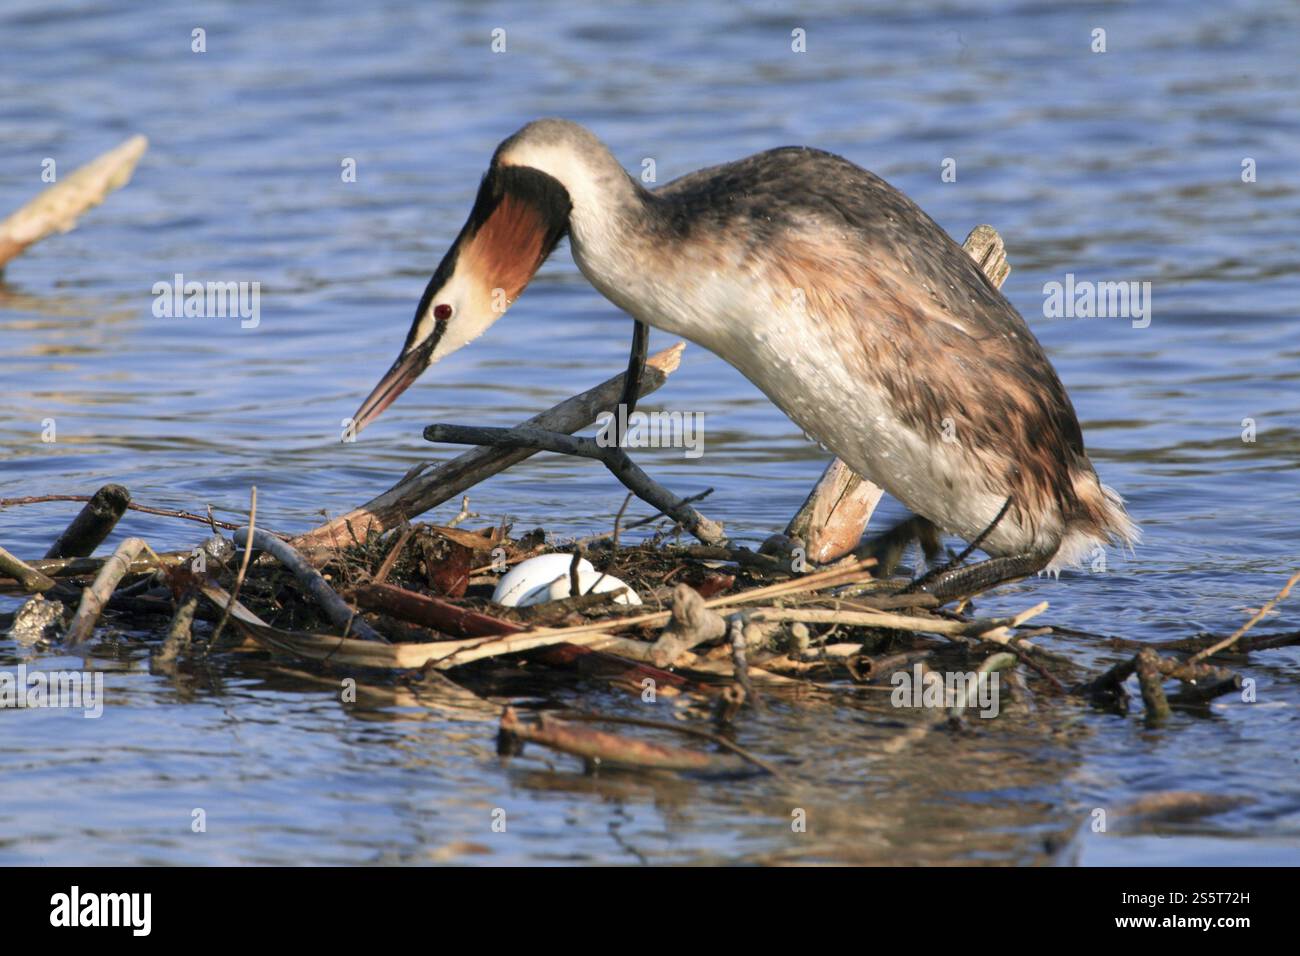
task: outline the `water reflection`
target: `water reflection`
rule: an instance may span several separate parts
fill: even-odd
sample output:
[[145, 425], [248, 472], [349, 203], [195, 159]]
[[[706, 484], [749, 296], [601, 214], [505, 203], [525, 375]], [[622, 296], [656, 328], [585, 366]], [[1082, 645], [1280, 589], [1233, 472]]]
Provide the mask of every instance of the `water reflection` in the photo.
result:
[[[1102, 10], [1115, 47], [1103, 57], [1087, 51], [1093, 12], [1012, 2], [981, 6], [816, 3], [804, 9], [810, 53], [789, 54], [790, 18], [757, 4], [614, 5], [535, 12], [519, 4], [364, 8], [341, 1], [240, 11], [211, 3], [180, 13], [89, 2], [72, 15], [20, 0], [0, 13], [10, 43], [0, 77], [0, 204], [32, 194], [43, 156], [89, 155], [140, 129], [153, 144], [132, 182], [65, 236], [52, 237], [10, 264], [0, 290], [0, 495], [89, 492], [112, 479], [142, 503], [239, 516], [255, 483], [267, 526], [295, 530], [368, 499], [413, 464], [450, 454], [419, 439], [430, 420], [508, 425], [618, 371], [625, 360], [626, 320], [588, 287], [562, 248], [505, 320], [406, 396], [354, 446], [339, 446], [339, 427], [395, 353], [427, 277], [456, 233], [493, 146], [526, 119], [559, 113], [593, 126], [630, 170], [653, 156], [660, 180], [774, 145], [804, 142], [841, 152], [900, 185], [956, 236], [989, 221], [1007, 238], [1013, 270], [1005, 289], [1048, 349], [1078, 408], [1094, 460], [1144, 524], [1147, 539], [1134, 556], [1112, 555], [1106, 572], [1017, 584], [986, 604], [990, 613], [1050, 600], [1049, 621], [1141, 640], [1234, 629], [1296, 565], [1294, 471], [1300, 459], [1300, 239], [1297, 235], [1295, 6], [1273, 2], [1249, 11], [1161, 2]], [[1161, 729], [1084, 708], [1013, 708], [962, 733], [927, 731], [871, 693], [814, 692], [744, 720], [738, 742], [787, 769], [793, 783], [585, 773], [579, 762], [534, 749], [506, 762], [495, 753], [496, 706], [507, 699], [639, 714], [635, 700], [583, 679], [510, 685], [487, 708], [452, 692], [365, 674], [355, 704], [340, 700], [339, 673], [230, 653], [169, 670], [151, 667], [144, 635], [116, 634], [94, 653], [110, 702], [99, 722], [60, 712], [0, 711], [0, 863], [803, 862], [1094, 863], [1296, 860], [1300, 794], [1289, 744], [1300, 728], [1294, 647], [1250, 662], [1259, 700], [1179, 714]], [[715, 487], [707, 510], [745, 541], [782, 527], [819, 471], [822, 457], [755, 389], [716, 359], [692, 348], [656, 404], [707, 414], [704, 459], [647, 451], [642, 464], [682, 494]], [[624, 496], [597, 468], [545, 456], [474, 489], [474, 510], [567, 537], [608, 530]], [[1067, 274], [1154, 283], [1152, 326], [1043, 318], [1043, 285]], [[262, 324], [154, 318], [150, 288], [178, 272], [203, 280], [261, 281]], [[1091, 813], [1172, 789], [1255, 800], [1196, 819], [1097, 835]], [[41, 554], [71, 512], [50, 504], [0, 511], [0, 541], [15, 554]], [[129, 513], [108, 543], [143, 534], [157, 550], [192, 546], [195, 526]], [[72, 658], [0, 642], [0, 666], [72, 667]], [[1096, 669], [1118, 658], [1094, 638], [1063, 636], [1055, 644]], [[185, 40], [197, 19], [221, 42], [198, 58]], [[505, 21], [512, 52], [493, 58], [485, 37]], [[935, 171], [945, 156], [958, 159], [958, 183], [942, 183]], [[1287, 606], [1259, 628], [1295, 627]], [[1257, 160], [1258, 182], [1241, 182], [1242, 158]], [[343, 158], [357, 160], [357, 183], [340, 181]], [[191, 831], [194, 809], [207, 810], [208, 832]], [[791, 830], [793, 809], [806, 811], [806, 833]], [[44, 420], [57, 423], [57, 441], [41, 441]]]

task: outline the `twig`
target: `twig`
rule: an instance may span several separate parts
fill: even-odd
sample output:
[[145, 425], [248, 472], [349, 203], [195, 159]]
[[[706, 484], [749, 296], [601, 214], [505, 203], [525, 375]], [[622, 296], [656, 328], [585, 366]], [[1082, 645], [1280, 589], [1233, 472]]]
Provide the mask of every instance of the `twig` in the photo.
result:
[[[989, 656], [979, 666], [976, 671], [975, 689], [977, 694], [981, 686], [991, 680], [989, 675], [995, 672], [1015, 667], [1020, 659], [1017, 655], [1007, 652], [999, 652]], [[948, 713], [949, 719], [960, 721], [965, 711], [971, 705], [967, 692], [969, 685], [963, 684], [957, 688], [957, 698]]]
[[91, 585], [83, 590], [81, 602], [65, 636], [64, 646], [71, 648], [81, 644], [91, 635], [99, 617], [117, 585], [127, 573], [133, 561], [143, 552], [149, 552], [148, 544], [140, 538], [132, 537], [121, 542], [111, 557], [105, 562]]
[[393, 546], [390, 550], [381, 564], [372, 580], [373, 584], [383, 584], [388, 576], [413, 532], [413, 527], [407, 523], [402, 527]]
[[[479, 448], [433, 467], [425, 465], [413, 470], [396, 485], [373, 500], [294, 539], [294, 547], [313, 556], [318, 552], [325, 553], [351, 523], [365, 535], [387, 531], [404, 520], [409, 520], [534, 454], [532, 449]], [[589, 390], [566, 400], [527, 421], [526, 425], [557, 432], [573, 432], [593, 424], [599, 413], [617, 405], [625, 376], [620, 374]], [[680, 343], [649, 357], [640, 392], [642, 397], [658, 389], [678, 366], [684, 345]]]
[[617, 551], [619, 546], [619, 539], [622, 519], [631, 501], [636, 497], [634, 493], [629, 492], [625, 497], [621, 507], [615, 517], [612, 534], [611, 543], [611, 550]]
[[192, 626], [198, 603], [198, 594], [190, 591], [182, 597], [169, 624], [168, 631], [162, 647], [154, 659], [155, 663], [164, 667], [175, 662], [178, 658], [181, 651], [190, 645], [192, 637]]
[[760, 706], [749, 673], [749, 667], [747, 659], [747, 646], [745, 631], [748, 626], [748, 615], [744, 612], [738, 612], [728, 616], [728, 635], [732, 650], [732, 660], [735, 679], [744, 692], [746, 700], [754, 706]]
[[938, 634], [943, 636], [968, 637], [1025, 647], [1033, 646], [999, 633], [1003, 629], [1014, 627], [1046, 610], [1048, 603], [1043, 602], [1011, 618], [954, 621], [943, 618], [917, 615], [903, 615], [871, 610], [852, 611], [825, 609], [764, 607], [755, 609], [751, 620], [765, 622], [795, 622], [875, 627], [885, 629]]
[[[640, 387], [646, 364], [649, 333], [649, 325], [639, 320], [635, 320], [628, 364], [620, 400], [622, 414], [616, 409], [619, 421], [625, 424], [634, 412], [640, 392]], [[625, 436], [621, 428], [617, 437], [619, 446], [623, 444]]]
[[[246, 547], [240, 566], [228, 603], [216, 628], [209, 639], [209, 647], [215, 647], [230, 617], [231, 610], [237, 602], [238, 598], [251, 558], [252, 547]], [[251, 486], [251, 496], [250, 513], [248, 529], [251, 533], [255, 528], [257, 504], [257, 486]]]
[[[252, 528], [250, 523], [250, 528], [237, 531], [234, 536], [235, 544], [245, 548], [244, 566], [247, 566], [248, 555], [254, 548], [268, 552], [289, 570], [312, 599], [323, 609], [330, 620], [347, 634], [349, 629], [362, 639], [389, 643], [387, 639], [376, 631], [332, 589], [317, 570], [289, 544]], [[240, 581], [244, 577], [241, 569]]]
[[679, 733], [704, 739], [729, 750], [773, 776], [784, 780], [788, 779], [780, 769], [755, 755], [721, 735], [699, 728], [684, 724], [640, 718], [610, 715], [594, 714], [579, 712], [565, 712], [565, 719], [596, 723], [615, 723]]
[[1195, 654], [1190, 658], [1190, 662], [1197, 663], [1223, 650], [1230, 648], [1260, 620], [1264, 618], [1275, 606], [1287, 597], [1293, 587], [1300, 579], [1300, 570], [1293, 574], [1279, 593], [1265, 605], [1234, 633], [1227, 638]]
[[[56, 580], [97, 574], [110, 557], [80, 557], [57, 559], [38, 559], [27, 562], [30, 567]], [[191, 558], [190, 552], [183, 551], [156, 554], [148, 560], [134, 562], [128, 573], [140, 573], [156, 567], [174, 566], [188, 562]], [[8, 582], [0, 581], [0, 587]]]
[[15, 579], [27, 593], [45, 592], [56, 586], [56, 582], [52, 578], [0, 547], [0, 573]]
[[[503, 737], [526, 741], [578, 756], [591, 763], [604, 763], [658, 770], [724, 773], [734, 773], [749, 763], [737, 756], [711, 754], [634, 739], [575, 725], [544, 714], [540, 715], [536, 726], [522, 723], [513, 707], [506, 707], [501, 719], [499, 732]], [[510, 744], [503, 740], [504, 752], [515, 752]]]
[[[125, 506], [127, 510], [161, 516], [172, 517], [210, 525], [215, 533], [217, 528], [228, 530], [237, 530], [241, 525], [216, 519], [212, 516], [211, 505], [207, 505], [207, 513], [202, 515], [180, 510], [166, 509], [142, 505], [129, 501]], [[8, 507], [50, 502], [79, 502], [83, 503], [92, 501], [94, 496], [80, 495], [42, 495], [0, 499], [0, 511]], [[270, 532], [286, 539], [288, 536], [278, 532]]]
[[[630, 530], [648, 525], [667, 516], [661, 511], [649, 516], [635, 520], [627, 525], [627, 529]], [[711, 487], [692, 495], [686, 496], [681, 499], [684, 503], [693, 504], [706, 498], [712, 494], [715, 489]]]
[[1147, 719], [1153, 723], [1165, 720], [1170, 716], [1171, 710], [1163, 689], [1163, 675], [1160, 670], [1158, 657], [1151, 649], [1145, 648], [1136, 655], [1134, 664], [1147, 714]]
[[524, 425], [508, 429], [435, 424], [424, 429], [424, 438], [429, 441], [520, 449], [542, 450], [600, 461], [626, 487], [640, 498], [671, 517], [706, 544], [723, 544], [726, 538], [721, 525], [702, 515], [680, 498], [650, 478], [627, 454], [623, 448], [615, 445], [603, 445], [595, 439], [575, 436]]
[[445, 527], [452, 528], [458, 527], [462, 522], [471, 518], [476, 518], [481, 516], [479, 514], [469, 511], [469, 496], [465, 494], [462, 498], [460, 510], [456, 516], [446, 523]]

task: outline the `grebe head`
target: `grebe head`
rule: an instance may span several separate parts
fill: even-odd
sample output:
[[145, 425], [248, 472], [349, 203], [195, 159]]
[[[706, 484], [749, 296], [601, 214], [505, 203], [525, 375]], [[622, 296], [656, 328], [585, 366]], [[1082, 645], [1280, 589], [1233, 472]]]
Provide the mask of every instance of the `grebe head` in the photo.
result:
[[599, 174], [583, 151], [592, 141], [608, 156], [594, 136], [575, 124], [560, 120], [541, 120], [528, 125], [501, 144], [483, 178], [470, 216], [426, 287], [401, 353], [354, 415], [354, 431], [358, 432], [376, 418], [430, 366], [480, 336], [516, 300], [538, 269], [568, 230], [573, 202], [567, 183], [577, 183], [579, 191], [593, 185]]

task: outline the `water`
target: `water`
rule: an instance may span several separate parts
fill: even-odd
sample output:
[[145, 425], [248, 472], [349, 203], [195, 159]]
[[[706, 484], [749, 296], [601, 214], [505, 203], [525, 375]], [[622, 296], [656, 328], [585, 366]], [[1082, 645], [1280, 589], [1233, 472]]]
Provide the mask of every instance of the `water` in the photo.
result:
[[[903, 188], [957, 237], [987, 220], [1005, 236], [1014, 270], [1004, 288], [1048, 349], [1077, 406], [1098, 470], [1126, 496], [1147, 537], [1133, 557], [1110, 555], [1106, 572], [1018, 585], [985, 605], [990, 611], [1050, 600], [1049, 620], [1140, 639], [1232, 630], [1295, 569], [1300, 422], [1300, 277], [1296, 9], [1291, 3], [1001, 4], [812, 4], [794, 20], [775, 3], [615, 3], [539, 11], [526, 4], [196, 4], [183, 11], [99, 1], [66, 6], [10, 0], [0, 13], [0, 206], [14, 208], [40, 188], [41, 159], [55, 157], [61, 174], [137, 131], [153, 143], [133, 181], [70, 234], [45, 241], [11, 264], [0, 290], [2, 494], [81, 493], [118, 480], [142, 503], [241, 515], [256, 484], [262, 523], [294, 531], [360, 504], [415, 462], [451, 455], [418, 437], [430, 420], [508, 425], [622, 368], [630, 324], [584, 282], [562, 248], [506, 319], [402, 399], [353, 446], [338, 443], [340, 426], [395, 355], [425, 281], [461, 223], [494, 144], [532, 117], [560, 114], [591, 126], [631, 171], [653, 157], [659, 180], [776, 145], [804, 142], [844, 154]], [[100, 721], [61, 711], [0, 712], [0, 861], [31, 863], [840, 861], [1278, 863], [1300, 859], [1297, 649], [1256, 656], [1257, 703], [1224, 698], [1205, 716], [1180, 714], [1162, 728], [1077, 708], [980, 722], [973, 739], [934, 735], [889, 754], [900, 721], [877, 701], [781, 701], [744, 725], [739, 742], [789, 768], [792, 783], [587, 777], [566, 757], [501, 763], [494, 754], [495, 713], [420, 707], [376, 674], [360, 706], [339, 705], [336, 679], [237, 662], [174, 678], [150, 675], [145, 643], [121, 634], [97, 651], [109, 698]], [[694, 347], [652, 406], [707, 413], [704, 457], [645, 451], [643, 464], [681, 494], [716, 487], [705, 511], [748, 540], [784, 525], [826, 457], [736, 372]], [[475, 488], [473, 509], [566, 536], [608, 529], [624, 494], [601, 469], [550, 456]], [[1248, 798], [1221, 814], [1128, 836], [1093, 834], [1091, 811], [1171, 788]], [[190, 279], [261, 282], [261, 321], [154, 318], [151, 287], [179, 272]], [[1043, 318], [1043, 283], [1077, 279], [1152, 282], [1153, 321]], [[41, 554], [74, 506], [47, 504], [0, 512], [0, 541], [16, 554]], [[193, 545], [200, 526], [130, 513], [111, 540], [139, 533], [160, 550]], [[636, 710], [620, 693], [576, 681], [557, 696], [594, 708]], [[2, 644], [0, 664], [61, 668], [79, 661]], [[1116, 656], [1078, 639], [1057, 643], [1100, 667]], [[1296, 598], [1258, 630], [1296, 628]], [[807, 54], [789, 52], [793, 28], [807, 29]], [[1093, 28], [1106, 28], [1108, 53], [1089, 52]], [[494, 28], [506, 29], [507, 53], [489, 52]], [[193, 28], [206, 29], [207, 53], [190, 52]], [[940, 182], [943, 159], [957, 160], [957, 183]], [[808, 833], [791, 833], [793, 809], [807, 811]], [[1258, 182], [1241, 182], [1244, 157], [1256, 160]], [[343, 158], [356, 159], [357, 182], [341, 181]], [[191, 832], [196, 807], [207, 812], [207, 833]], [[57, 442], [40, 441], [45, 418], [55, 419]], [[495, 808], [507, 811], [506, 833], [491, 830]]]

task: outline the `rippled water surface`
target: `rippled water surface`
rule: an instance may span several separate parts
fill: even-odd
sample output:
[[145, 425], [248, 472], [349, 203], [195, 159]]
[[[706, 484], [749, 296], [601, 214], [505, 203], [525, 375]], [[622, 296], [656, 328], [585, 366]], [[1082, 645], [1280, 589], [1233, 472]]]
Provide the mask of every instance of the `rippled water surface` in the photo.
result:
[[[1133, 556], [1109, 555], [1106, 571], [1019, 584], [984, 604], [990, 610], [1050, 601], [1049, 621], [1141, 639], [1229, 631], [1276, 592], [1297, 562], [1300, 439], [1299, 12], [1293, 3], [812, 3], [797, 15], [768, 3], [195, 4], [165, 12], [152, 4], [7, 2], [0, 9], [0, 208], [14, 208], [39, 190], [42, 159], [55, 158], [60, 174], [138, 131], [152, 143], [133, 181], [69, 234], [44, 241], [11, 264], [0, 287], [0, 496], [87, 492], [113, 479], [144, 503], [238, 516], [256, 484], [262, 524], [295, 531], [361, 503], [414, 463], [453, 454], [419, 439], [428, 421], [510, 424], [620, 369], [631, 324], [585, 283], [562, 248], [503, 322], [411, 391], [354, 445], [339, 444], [339, 428], [396, 353], [425, 282], [462, 222], [494, 145], [532, 117], [561, 114], [591, 126], [631, 171], [653, 157], [659, 180], [776, 145], [809, 144], [841, 153], [899, 185], [957, 237], [987, 221], [1005, 236], [1014, 270], [1004, 289], [1044, 343], [1076, 403], [1094, 462], [1142, 523], [1146, 540]], [[104, 718], [59, 711], [0, 711], [0, 863], [838, 861], [1263, 863], [1300, 859], [1300, 653], [1294, 647], [1255, 656], [1256, 703], [1224, 698], [1204, 715], [1180, 714], [1161, 728], [1080, 708], [1008, 713], [964, 738], [939, 733], [896, 748], [901, 720], [876, 701], [833, 696], [775, 701], [741, 728], [740, 743], [788, 767], [790, 783], [585, 776], [569, 758], [497, 760], [494, 712], [423, 706], [379, 676], [357, 707], [339, 705], [335, 677], [227, 662], [176, 678], [150, 674], [147, 642], [123, 634], [91, 658], [107, 674]], [[707, 414], [704, 457], [647, 451], [645, 465], [681, 494], [714, 486], [706, 511], [749, 541], [782, 527], [826, 457], [735, 371], [693, 346], [655, 404]], [[624, 494], [600, 468], [544, 456], [474, 489], [474, 510], [564, 537], [608, 529]], [[154, 318], [151, 287], [179, 272], [192, 279], [261, 282], [261, 321]], [[1153, 320], [1043, 318], [1043, 284], [1077, 279], [1152, 282]], [[1091, 812], [1166, 789], [1244, 798], [1220, 813], [1131, 835], [1094, 835]], [[76, 506], [46, 504], [0, 511], [0, 544], [19, 555], [41, 554]], [[138, 533], [160, 550], [193, 545], [199, 526], [130, 513], [109, 542]], [[72, 667], [80, 661], [0, 641], [0, 666]], [[557, 695], [592, 708], [628, 708], [617, 692], [572, 681]], [[1047, 641], [1100, 667], [1117, 655], [1082, 638]], [[1257, 629], [1296, 629], [1295, 599]], [[791, 807], [807, 810], [808, 833], [791, 833]], [[206, 29], [207, 53], [191, 53], [191, 30]], [[807, 53], [791, 53], [792, 29], [807, 30]], [[207, 833], [190, 832], [194, 808], [207, 810]], [[957, 182], [940, 181], [943, 159], [957, 160]], [[1096, 27], [1106, 29], [1107, 53], [1090, 52]], [[507, 832], [491, 831], [493, 809], [507, 810]], [[343, 158], [356, 160], [357, 182], [341, 181]], [[489, 50], [495, 28], [506, 30], [506, 53]], [[57, 442], [41, 441], [44, 419], [56, 421]]]

